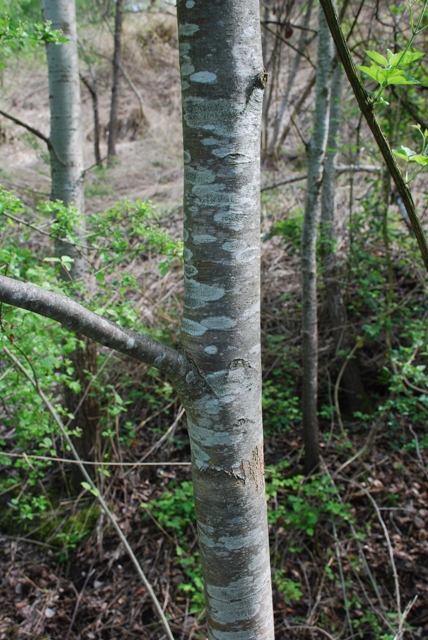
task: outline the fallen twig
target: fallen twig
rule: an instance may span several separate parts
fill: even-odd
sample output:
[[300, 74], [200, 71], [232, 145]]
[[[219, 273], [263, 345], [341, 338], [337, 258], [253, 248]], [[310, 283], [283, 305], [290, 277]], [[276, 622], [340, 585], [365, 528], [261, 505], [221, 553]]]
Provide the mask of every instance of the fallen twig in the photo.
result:
[[71, 452], [78, 464], [81, 472], [90, 486], [103, 511], [116, 531], [150, 596], [164, 628], [166, 635], [169, 640], [174, 640], [170, 627], [160, 604], [152, 587], [142, 569], [138, 561], [125, 536], [117, 523], [115, 516], [111, 513], [107, 504], [89, 475], [74, 446], [72, 441], [65, 428], [54, 407], [44, 393], [39, 387], [37, 383], [6, 346], [4, 350], [18, 368], [27, 378], [39, 394], [45, 405], [58, 427], [69, 447]]

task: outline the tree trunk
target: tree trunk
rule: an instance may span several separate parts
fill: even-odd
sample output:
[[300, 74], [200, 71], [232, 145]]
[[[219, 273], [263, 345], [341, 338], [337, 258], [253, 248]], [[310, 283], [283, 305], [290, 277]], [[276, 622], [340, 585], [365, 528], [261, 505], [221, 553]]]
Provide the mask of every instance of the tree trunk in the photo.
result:
[[113, 66], [112, 89], [109, 127], [108, 136], [108, 144], [107, 157], [109, 162], [116, 154], [117, 119], [119, 85], [120, 77], [121, 51], [122, 23], [123, 21], [123, 0], [116, 0], [115, 24], [114, 29], [114, 41]]
[[[280, 135], [281, 131], [284, 114], [288, 108], [290, 103], [290, 97], [300, 65], [304, 51], [310, 39], [307, 34], [306, 30], [309, 25], [313, 4], [313, 0], [309, 0], [304, 10], [304, 17], [296, 53], [289, 74], [285, 91], [282, 98], [278, 113], [275, 118], [272, 138], [268, 154], [273, 156], [278, 153], [285, 136]], [[289, 121], [285, 128], [289, 128]]]
[[316, 99], [313, 134], [309, 145], [308, 156], [308, 174], [302, 242], [302, 342], [303, 388], [302, 394], [303, 436], [305, 455], [304, 469], [307, 475], [319, 466], [319, 446], [317, 408], [318, 368], [317, 290], [316, 253], [317, 230], [324, 161], [328, 131], [330, 100], [331, 70], [333, 53], [333, 45], [323, 11], [320, 7], [319, 14], [318, 57], [316, 87]]
[[92, 64], [88, 63], [92, 83], [82, 75], [79, 76], [90, 93], [92, 102], [93, 109], [94, 131], [94, 155], [96, 164], [100, 165], [102, 161], [100, 149], [100, 125], [99, 114], [98, 93], [96, 76]]
[[[323, 278], [328, 306], [331, 327], [337, 353], [344, 351], [349, 353], [352, 349], [352, 341], [347, 328], [347, 315], [341, 289], [340, 276], [335, 248], [335, 179], [336, 175], [335, 162], [341, 110], [341, 87], [343, 71], [340, 65], [336, 64], [333, 76], [331, 95], [330, 120], [321, 201], [321, 238], [320, 250], [323, 269]], [[362, 382], [357, 359], [352, 357], [347, 363], [342, 376], [342, 384], [346, 397], [346, 410], [352, 415], [355, 411], [359, 411], [371, 413], [371, 404]], [[343, 358], [339, 358], [340, 365], [343, 366]]]
[[[47, 43], [47, 51], [51, 121], [50, 145], [51, 175], [52, 179], [51, 200], [76, 207], [82, 216], [80, 221], [72, 230], [78, 241], [84, 239], [85, 229], [83, 217], [84, 213], [83, 159], [82, 148], [80, 86], [77, 50], [75, 7], [73, 0], [42, 0], [44, 19], [52, 22], [53, 29], [62, 29], [69, 42], [59, 45]], [[65, 393], [65, 403], [68, 411], [74, 415], [71, 428], [79, 427], [82, 431], [82, 437], [75, 440], [76, 447], [83, 460], [94, 459], [97, 437], [98, 407], [92, 393], [88, 391], [88, 386], [96, 370], [96, 346], [86, 338], [78, 335], [79, 343], [75, 350], [68, 355], [74, 368], [73, 378], [80, 383], [81, 391], [76, 393], [66, 386]], [[69, 256], [73, 261], [69, 270], [62, 269], [61, 278], [74, 284], [73, 290], [78, 298], [82, 299], [82, 288], [87, 291], [89, 280], [86, 256], [82, 248], [63, 240], [64, 231], [60, 229], [55, 244], [56, 257]]]
[[261, 109], [265, 82], [261, 49], [258, 0], [212, 0], [208, 3], [180, 0], [177, 4], [182, 87], [185, 178], [184, 206], [185, 220], [185, 284], [184, 309], [180, 339], [185, 352], [205, 380], [206, 388], [202, 396], [183, 400], [187, 413], [192, 450], [192, 469], [210, 640], [228, 639], [273, 638], [270, 568], [264, 482], [261, 400], [260, 323], [260, 237], [259, 169]]
[[259, 0], [213, 0], [209, 2], [178, 0], [180, 66], [182, 83], [185, 179], [184, 196], [185, 222], [185, 295], [179, 348], [174, 349], [112, 323], [66, 297], [0, 275], [0, 301], [43, 314], [88, 337], [157, 368], [169, 375], [186, 409], [191, 446], [195, 504], [205, 589], [209, 640], [274, 640], [266, 500], [264, 483], [261, 393], [260, 328], [260, 132], [263, 92], [266, 81], [261, 54]]

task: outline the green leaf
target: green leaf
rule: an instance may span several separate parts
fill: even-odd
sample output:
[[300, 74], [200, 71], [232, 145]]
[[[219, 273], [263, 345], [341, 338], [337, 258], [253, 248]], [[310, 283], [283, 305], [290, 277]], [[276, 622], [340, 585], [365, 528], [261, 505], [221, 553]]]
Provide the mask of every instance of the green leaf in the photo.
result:
[[393, 154], [397, 157], [401, 159], [406, 161], [410, 161], [411, 158], [417, 154], [413, 151], [407, 147], [401, 145], [399, 149], [398, 150], [394, 149], [393, 150]]
[[386, 50], [389, 58], [388, 62], [391, 67], [401, 67], [408, 66], [425, 55], [423, 52], [415, 51], [407, 51], [403, 56], [403, 52], [394, 54], [390, 50]]
[[387, 76], [387, 71], [373, 64], [369, 67], [365, 66], [357, 66], [361, 71], [376, 81], [381, 84], [386, 80]]
[[100, 494], [99, 490], [96, 488], [91, 487], [91, 486], [89, 483], [85, 482], [81, 482], [82, 487], [87, 490], [91, 492], [94, 496], [98, 497]]
[[365, 52], [372, 60], [378, 64], [383, 66], [386, 67], [388, 63], [387, 59], [384, 56], [380, 54], [375, 51], [368, 51], [366, 50]]
[[414, 78], [408, 75], [403, 74], [400, 70], [396, 69], [393, 71], [395, 72], [387, 76], [387, 85], [401, 85], [420, 84], [420, 82]]
[[417, 155], [413, 155], [410, 159], [411, 162], [415, 162], [422, 166], [427, 166], [428, 164], [428, 157], [420, 154], [415, 154]]

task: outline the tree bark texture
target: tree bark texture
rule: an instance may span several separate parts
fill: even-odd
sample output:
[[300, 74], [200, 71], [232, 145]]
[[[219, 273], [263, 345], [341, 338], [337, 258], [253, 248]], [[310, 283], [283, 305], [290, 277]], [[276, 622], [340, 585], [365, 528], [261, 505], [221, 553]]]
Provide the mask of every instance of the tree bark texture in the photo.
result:
[[[345, 351], [349, 353], [352, 349], [352, 341], [347, 325], [347, 314], [342, 292], [339, 267], [335, 247], [336, 240], [335, 225], [335, 184], [336, 172], [335, 163], [341, 111], [341, 90], [343, 71], [340, 65], [336, 64], [333, 74], [331, 94], [330, 119], [321, 200], [321, 219], [320, 250], [323, 269], [323, 279], [325, 288], [331, 327], [337, 354], [341, 351]], [[351, 358], [347, 363], [342, 376], [343, 384], [346, 400], [346, 409], [352, 416], [355, 411], [370, 412], [371, 406], [361, 378], [357, 358]], [[343, 357], [339, 357], [339, 364], [343, 366]]]
[[[55, 252], [58, 257], [67, 256], [73, 259], [70, 269], [61, 271], [62, 279], [76, 284], [75, 293], [81, 298], [81, 288], [88, 290], [89, 276], [85, 252], [77, 245], [85, 236], [84, 211], [83, 157], [82, 143], [80, 85], [77, 43], [75, 4], [73, 0], [42, 0], [44, 19], [51, 21], [54, 29], [62, 29], [69, 42], [58, 45], [48, 42], [47, 51], [51, 123], [50, 142], [51, 177], [51, 200], [76, 207], [81, 215], [81, 221], [72, 229], [77, 241], [76, 246], [60, 239], [64, 232], [60, 228], [55, 243]], [[98, 404], [92, 392], [88, 391], [88, 387], [96, 370], [96, 346], [85, 337], [78, 335], [79, 343], [76, 348], [69, 356], [74, 369], [74, 379], [79, 381], [82, 390], [77, 394], [66, 386], [64, 396], [67, 411], [75, 415], [71, 427], [82, 429], [82, 437], [75, 440], [75, 446], [84, 460], [93, 458], [97, 442], [97, 426], [99, 415]]]
[[179, 45], [182, 86], [185, 181], [184, 201], [185, 277], [184, 309], [180, 340], [187, 357], [193, 362], [207, 385], [203, 396], [182, 399], [186, 408], [192, 451], [192, 470], [210, 640], [273, 639], [270, 567], [263, 468], [262, 419], [261, 415], [259, 191], [260, 169], [260, 131], [263, 91], [266, 80], [262, 59], [258, 0], [213, 0], [209, 2], [179, 0], [177, 4], [179, 27]]
[[313, 133], [308, 150], [308, 175], [302, 241], [302, 345], [303, 385], [302, 394], [303, 436], [305, 455], [304, 469], [307, 474], [319, 466], [319, 444], [317, 411], [318, 365], [317, 290], [316, 248], [317, 233], [324, 162], [327, 140], [330, 103], [331, 76], [333, 53], [333, 44], [323, 12], [320, 7], [319, 13], [318, 58], [316, 84], [316, 98]]
[[0, 275], [0, 301], [43, 314], [80, 333], [156, 367], [169, 375], [186, 409], [191, 446], [193, 483], [206, 601], [209, 640], [274, 640], [274, 634], [266, 501], [264, 481], [261, 397], [260, 322], [260, 135], [263, 92], [266, 81], [261, 54], [259, 0], [213, 0], [209, 2], [178, 0], [179, 41], [183, 104], [185, 247], [185, 278], [184, 311], [178, 348], [169, 348], [148, 337], [124, 329], [90, 311], [66, 297]]
[[109, 161], [116, 155], [117, 118], [119, 86], [120, 84], [121, 60], [121, 42], [122, 34], [123, 12], [123, 0], [116, 0], [115, 24], [114, 29], [114, 49], [112, 67], [113, 65], [112, 88], [110, 114], [108, 138], [108, 146], [107, 155]]

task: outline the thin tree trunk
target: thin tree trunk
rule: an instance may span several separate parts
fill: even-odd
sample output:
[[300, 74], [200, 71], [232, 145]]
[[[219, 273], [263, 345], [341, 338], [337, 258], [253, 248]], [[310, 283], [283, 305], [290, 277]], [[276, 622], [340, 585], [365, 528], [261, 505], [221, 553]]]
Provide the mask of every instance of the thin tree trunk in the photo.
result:
[[192, 450], [192, 473], [205, 591], [209, 638], [218, 640], [273, 639], [270, 569], [264, 488], [262, 422], [261, 416], [259, 190], [260, 124], [265, 77], [262, 60], [258, 0], [213, 0], [206, 2], [179, 0], [177, 4], [183, 104], [183, 130], [185, 173], [184, 211], [185, 215], [185, 287], [181, 342], [185, 352], [205, 380], [206, 390], [202, 397], [184, 398]]
[[[321, 206], [321, 218], [320, 251], [323, 270], [323, 276], [329, 312], [330, 322], [337, 354], [341, 351], [351, 352], [353, 344], [347, 326], [347, 317], [346, 308], [343, 300], [340, 279], [340, 274], [335, 247], [336, 236], [335, 231], [335, 179], [336, 175], [335, 160], [337, 152], [337, 141], [340, 121], [341, 107], [341, 90], [343, 71], [340, 65], [336, 63], [332, 82], [330, 116], [329, 131], [322, 189]], [[351, 415], [356, 411], [371, 412], [371, 404], [362, 381], [357, 359], [352, 357], [347, 363], [342, 375], [342, 384], [346, 397], [346, 409]], [[340, 366], [343, 366], [343, 358], [339, 358]]]
[[93, 108], [94, 130], [94, 153], [95, 161], [97, 165], [101, 164], [102, 160], [100, 150], [100, 124], [99, 117], [98, 96], [96, 80], [92, 75], [92, 84], [81, 74], [81, 80], [88, 90], [91, 96], [92, 104]]
[[[306, 6], [302, 29], [300, 33], [299, 41], [297, 49], [289, 75], [286, 88], [275, 120], [273, 133], [269, 151], [269, 155], [275, 155], [279, 150], [285, 136], [280, 136], [280, 131], [284, 114], [289, 105], [290, 94], [293, 88], [304, 50], [309, 40], [306, 30], [309, 24], [313, 5], [313, 0], [309, 0]], [[288, 123], [287, 128], [290, 128]]]
[[[47, 51], [51, 121], [50, 144], [51, 178], [52, 176], [51, 200], [76, 207], [81, 215], [80, 221], [72, 229], [78, 243], [85, 236], [84, 214], [83, 156], [82, 149], [80, 88], [77, 48], [75, 6], [73, 0], [42, 0], [44, 19], [52, 22], [53, 28], [62, 29], [69, 42], [59, 45], [47, 43]], [[78, 335], [78, 343], [75, 350], [67, 356], [71, 360], [74, 370], [73, 378], [80, 383], [81, 390], [77, 393], [65, 386], [65, 403], [68, 411], [73, 414], [72, 428], [81, 428], [82, 436], [74, 441], [82, 459], [93, 459], [97, 443], [98, 404], [92, 393], [88, 391], [88, 387], [96, 370], [96, 346], [89, 339]], [[88, 289], [89, 277], [86, 257], [82, 248], [61, 240], [64, 230], [59, 229], [55, 245], [55, 252], [58, 257], [67, 256], [73, 260], [69, 270], [61, 269], [61, 275], [64, 280], [72, 282], [74, 294], [79, 298], [83, 298], [82, 292]]]
[[115, 24], [114, 29], [114, 38], [113, 69], [112, 86], [111, 103], [108, 138], [108, 149], [107, 153], [108, 161], [112, 159], [116, 154], [117, 119], [119, 86], [120, 80], [121, 46], [123, 15], [123, 0], [116, 0]]
[[308, 156], [308, 176], [302, 242], [302, 342], [303, 388], [302, 394], [303, 410], [303, 436], [305, 455], [304, 469], [307, 475], [319, 466], [319, 444], [317, 410], [318, 372], [317, 288], [316, 253], [317, 230], [323, 172], [323, 166], [327, 141], [330, 103], [331, 68], [333, 53], [333, 45], [323, 11], [320, 7], [319, 14], [318, 57], [316, 87], [316, 99], [313, 134], [309, 145]]

